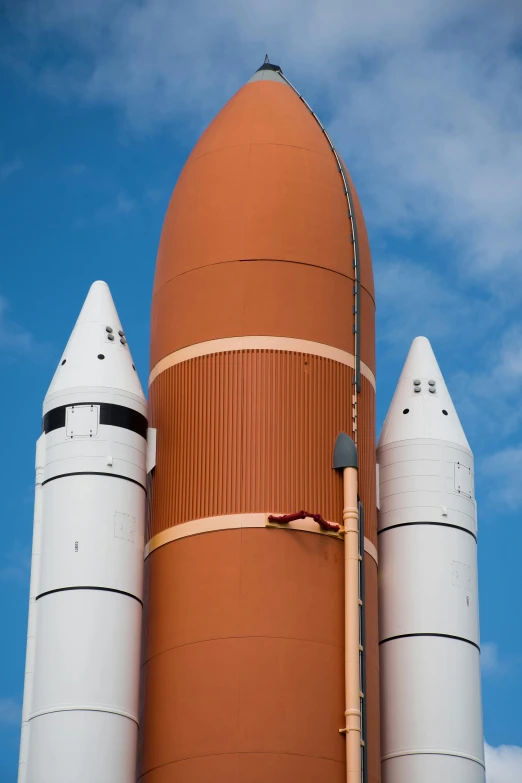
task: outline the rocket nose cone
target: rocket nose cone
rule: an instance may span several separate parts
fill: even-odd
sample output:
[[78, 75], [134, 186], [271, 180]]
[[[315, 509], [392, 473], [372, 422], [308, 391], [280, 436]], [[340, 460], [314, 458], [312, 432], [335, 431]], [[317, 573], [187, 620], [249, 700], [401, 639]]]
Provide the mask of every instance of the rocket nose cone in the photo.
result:
[[442, 374], [431, 345], [429, 341], [426, 337], [420, 336], [414, 339], [410, 348], [402, 373], [401, 378], [404, 377], [437, 378], [442, 379]]
[[121, 325], [108, 284], [103, 281], [95, 281], [90, 287], [88, 293], [78, 317], [77, 324], [93, 321], [105, 321], [109, 324], [117, 325], [117, 330], [121, 329]]
[[279, 82], [282, 84], [286, 84], [285, 80], [282, 76], [282, 70], [280, 66], [269, 62], [268, 55], [267, 55], [263, 63], [249, 80], [249, 83], [259, 81], [272, 81]]
[[414, 339], [405, 362], [400, 378], [386, 417], [378, 444], [378, 448], [398, 441], [422, 438], [449, 441], [469, 449], [469, 445], [451, 398], [429, 340], [422, 336]]
[[103, 281], [96, 281], [91, 286], [45, 398], [44, 406], [61, 394], [76, 389], [94, 387], [108, 390], [117, 390], [134, 395], [144, 401], [144, 396], [120, 320], [108, 285]]

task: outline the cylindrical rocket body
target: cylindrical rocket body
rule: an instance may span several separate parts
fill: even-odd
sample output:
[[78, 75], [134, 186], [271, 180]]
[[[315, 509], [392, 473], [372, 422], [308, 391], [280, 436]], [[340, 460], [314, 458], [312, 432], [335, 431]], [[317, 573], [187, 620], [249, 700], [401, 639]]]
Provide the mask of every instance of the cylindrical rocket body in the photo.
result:
[[22, 715], [22, 723], [20, 745], [18, 777], [18, 783], [26, 783], [28, 758], [31, 705], [32, 701], [34, 672], [37, 612], [36, 597], [38, 592], [40, 565], [42, 519], [43, 480], [45, 456], [45, 437], [43, 433], [36, 443], [35, 476], [35, 489], [32, 546], [27, 640]]
[[[44, 464], [40, 563], [36, 598], [37, 623], [32, 694], [30, 708], [27, 783], [130, 783], [134, 780], [137, 737], [145, 507], [146, 401], [136, 393], [101, 386], [64, 388], [59, 379], [60, 366], [53, 384], [63, 387], [45, 398], [43, 426]], [[116, 348], [107, 344], [100, 360], [94, 354], [93, 361], [124, 362], [132, 374], [130, 355], [116, 356]], [[74, 365], [74, 331], [62, 365]], [[77, 361], [88, 365], [91, 347], [88, 341]], [[86, 327], [105, 333], [104, 322]]]
[[406, 388], [398, 388], [388, 417], [416, 418], [421, 425], [423, 416], [429, 418], [427, 429], [441, 428], [442, 439], [411, 437], [412, 431], [378, 448], [380, 483], [379, 539], [379, 619], [381, 672], [382, 770], [384, 783], [484, 783], [484, 761], [479, 654], [476, 509], [473, 484], [473, 457], [462, 433], [461, 443], [449, 440], [452, 418], [459, 441], [461, 428], [444, 388], [429, 391], [428, 378], [418, 378], [416, 391], [411, 378], [405, 379]]
[[[331, 535], [267, 527], [267, 515], [307, 510], [342, 525], [343, 498], [342, 477], [332, 470], [332, 449], [339, 431], [354, 434], [352, 421], [354, 385], [353, 247], [346, 198], [335, 158], [321, 129], [291, 88], [278, 79], [249, 82], [227, 105], [202, 136], [180, 176], [169, 207], [160, 244], [153, 301], [149, 401], [152, 426], [157, 429], [157, 457], [152, 479], [146, 566], [147, 587], [139, 775], [140, 783], [269, 783], [286, 781], [340, 783], [346, 779], [344, 727], [344, 572], [342, 539]], [[362, 376], [357, 415], [361, 497], [365, 505], [366, 556], [368, 746], [370, 750], [369, 783], [380, 781], [374, 417], [374, 307], [370, 257], [361, 210], [355, 198], [361, 248], [361, 346]]]

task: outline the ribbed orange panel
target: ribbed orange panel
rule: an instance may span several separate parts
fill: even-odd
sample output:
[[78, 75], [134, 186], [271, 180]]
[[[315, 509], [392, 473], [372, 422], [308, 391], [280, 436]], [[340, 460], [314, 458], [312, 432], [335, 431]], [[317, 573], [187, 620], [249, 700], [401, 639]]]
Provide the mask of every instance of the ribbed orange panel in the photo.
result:
[[[150, 390], [151, 424], [158, 430], [157, 459], [151, 490], [149, 538], [170, 527], [193, 519], [228, 514], [271, 511], [283, 514], [304, 509], [342, 523], [342, 478], [332, 467], [332, 452], [336, 437], [341, 430], [351, 433], [353, 382], [353, 371], [341, 363], [313, 355], [281, 351], [246, 350], [199, 357], [171, 367], [155, 379]], [[365, 378], [359, 398], [360, 468], [361, 496], [366, 509], [366, 535], [375, 543], [375, 485], [374, 390]]]

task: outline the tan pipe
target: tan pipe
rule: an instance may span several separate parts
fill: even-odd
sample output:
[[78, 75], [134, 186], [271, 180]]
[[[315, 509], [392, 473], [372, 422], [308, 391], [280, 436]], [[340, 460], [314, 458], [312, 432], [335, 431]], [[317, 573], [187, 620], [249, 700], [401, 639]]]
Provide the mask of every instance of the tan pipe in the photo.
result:
[[361, 739], [360, 678], [360, 646], [359, 559], [358, 471], [356, 467], [346, 467], [343, 471], [344, 504], [343, 517], [345, 531], [344, 536], [345, 568], [345, 705], [346, 728], [342, 731], [346, 734], [346, 751], [347, 783], [361, 783]]

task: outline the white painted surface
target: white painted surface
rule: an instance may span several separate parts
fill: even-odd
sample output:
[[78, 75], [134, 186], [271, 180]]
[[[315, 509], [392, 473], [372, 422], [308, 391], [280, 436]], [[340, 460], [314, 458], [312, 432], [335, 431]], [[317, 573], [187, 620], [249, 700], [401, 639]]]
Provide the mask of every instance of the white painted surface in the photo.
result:
[[380, 587], [379, 626], [381, 639], [412, 633], [437, 633], [463, 637], [479, 645], [476, 543], [472, 536], [452, 528], [410, 525], [388, 531], [379, 536], [379, 555], [380, 559], [379, 578]]
[[[96, 281], [91, 287], [48, 390], [44, 403], [44, 413], [58, 405], [85, 402], [117, 402], [112, 397], [121, 393], [129, 400], [135, 399], [136, 404], [127, 407], [134, 407], [146, 415], [146, 403], [137, 373], [133, 367], [133, 362], [125, 336], [121, 338], [119, 332], [124, 332], [109, 289], [105, 282]], [[93, 393], [97, 386], [105, 392], [106, 399], [88, 399], [81, 392]], [[109, 335], [113, 336], [115, 340], [109, 340]], [[97, 359], [100, 354], [105, 359]], [[109, 334], [107, 327], [113, 330]], [[62, 397], [69, 398], [61, 401]]]
[[483, 738], [480, 675], [476, 535], [476, 510], [473, 481], [473, 456], [428, 340], [419, 337], [413, 342], [388, 413], [378, 445], [380, 497], [378, 550], [379, 558], [379, 618], [381, 681], [381, 742], [383, 783], [453, 783], [484, 783]]
[[[439, 439], [450, 442], [469, 450], [469, 446], [433, 351], [429, 342], [425, 337], [417, 337], [413, 342], [404, 366], [382, 430], [378, 446], [383, 447], [390, 443], [417, 438]], [[409, 409], [409, 414], [403, 414], [404, 409]], [[448, 415], [442, 414], [443, 409], [447, 411]], [[415, 392], [415, 388], [420, 388], [421, 392]], [[434, 393], [429, 392], [430, 388], [435, 389]], [[430, 387], [430, 382], [436, 384]]]
[[30, 725], [29, 718], [32, 708], [36, 631], [37, 609], [36, 598], [39, 582], [41, 545], [42, 500], [43, 490], [42, 486], [44, 471], [45, 449], [45, 435], [41, 435], [36, 444], [35, 471], [35, 490], [33, 531], [29, 601], [27, 642], [22, 713], [22, 722], [19, 759], [18, 783], [24, 783], [27, 779], [27, 764], [28, 758]]
[[379, 530], [399, 524], [422, 520], [456, 525], [476, 534], [476, 507], [475, 498], [455, 488], [455, 465], [462, 464], [473, 472], [473, 459], [471, 451], [448, 442], [418, 437], [378, 447], [380, 486]]
[[156, 464], [157, 435], [157, 431], [156, 428], [148, 428], [147, 433], [147, 440], [146, 463], [146, 470], [147, 474], [152, 471]]
[[45, 537], [42, 549], [39, 594], [65, 587], [91, 585], [121, 590], [142, 599], [145, 498], [144, 489], [131, 482], [104, 476], [89, 476], [77, 475], [54, 480], [44, 486], [45, 500]]
[[[48, 715], [45, 721], [34, 721], [31, 738], [31, 754], [28, 780], [40, 783], [128, 783], [135, 780], [136, 759], [131, 750], [137, 746], [137, 727], [134, 721], [107, 712], [72, 711], [68, 712], [56, 712]], [[48, 739], [61, 738], [60, 742]]]
[[277, 82], [281, 84], [286, 84], [285, 80], [282, 78], [278, 72], [270, 69], [256, 71], [247, 83], [250, 83], [260, 81], [273, 81]]
[[[414, 637], [398, 639], [381, 646], [380, 656], [381, 676], [381, 702], [383, 713], [381, 744], [383, 782], [398, 781], [391, 771], [401, 769], [403, 776], [400, 783], [439, 783], [447, 778], [437, 778], [434, 757], [441, 754], [447, 758], [446, 766], [449, 774], [452, 768], [462, 770], [460, 781], [484, 783], [483, 754], [479, 652], [473, 645], [437, 637]], [[392, 759], [401, 759], [400, 765]]]
[[121, 326], [107, 285], [97, 282], [92, 286], [67, 346], [44, 403], [44, 413], [66, 405], [64, 425], [42, 436], [45, 447], [41, 549], [35, 589], [38, 620], [34, 652], [35, 666], [29, 712], [29, 738], [26, 783], [134, 783], [137, 739], [145, 503], [146, 438], [124, 427], [100, 423], [100, 403], [117, 404], [146, 415], [146, 404], [125, 338], [120, 342]]
[[48, 721], [45, 713], [66, 710], [98, 710], [125, 714], [138, 723], [138, 680], [142, 607], [137, 601], [118, 593], [99, 590], [70, 590], [54, 593], [39, 601], [39, 627], [36, 648], [39, 671], [46, 673], [35, 678], [31, 712], [31, 724]]

